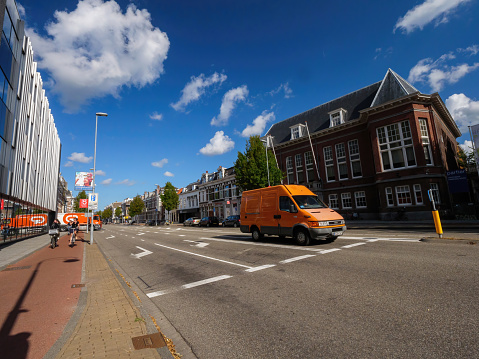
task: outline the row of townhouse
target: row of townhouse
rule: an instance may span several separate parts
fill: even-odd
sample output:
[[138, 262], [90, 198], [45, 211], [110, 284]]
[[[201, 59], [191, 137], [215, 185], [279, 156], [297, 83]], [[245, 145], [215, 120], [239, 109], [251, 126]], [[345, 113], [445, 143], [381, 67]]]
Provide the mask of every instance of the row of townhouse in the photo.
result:
[[234, 167], [227, 168], [220, 166], [216, 172], [211, 173], [207, 172], [202, 174], [201, 179], [185, 187], [179, 195], [178, 220], [182, 222], [190, 217], [197, 217], [214, 216], [223, 219], [231, 215], [240, 215], [241, 192], [236, 185]]

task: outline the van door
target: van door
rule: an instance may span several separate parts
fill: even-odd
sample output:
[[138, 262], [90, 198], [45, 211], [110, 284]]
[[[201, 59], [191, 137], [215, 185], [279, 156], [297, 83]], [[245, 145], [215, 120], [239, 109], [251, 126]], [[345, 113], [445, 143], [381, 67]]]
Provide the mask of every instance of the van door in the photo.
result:
[[276, 216], [277, 212], [278, 195], [276, 189], [265, 189], [261, 195], [261, 218], [259, 222], [261, 226], [260, 231], [264, 234], [278, 235], [278, 229]]
[[[278, 225], [278, 231], [280, 236], [293, 236], [293, 227], [298, 221], [298, 216], [297, 209], [293, 201], [290, 197], [286, 196], [279, 196], [279, 204]], [[296, 212], [291, 214], [292, 205]]]

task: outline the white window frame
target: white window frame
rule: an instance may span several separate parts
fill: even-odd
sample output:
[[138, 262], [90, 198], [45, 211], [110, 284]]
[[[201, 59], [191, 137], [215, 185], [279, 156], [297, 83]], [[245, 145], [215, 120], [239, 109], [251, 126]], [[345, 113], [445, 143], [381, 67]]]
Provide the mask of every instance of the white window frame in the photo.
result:
[[[294, 175], [293, 167], [293, 163], [292, 156], [288, 156], [287, 158], [286, 156], [286, 166], [287, 174], [288, 184], [292, 184], [289, 177]], [[293, 180], [292, 182], [294, 182]]]
[[[341, 194], [341, 198], [342, 208], [345, 209], [353, 208], [352, 205], [352, 200], [351, 193], [347, 192], [348, 193], [343, 193]], [[345, 205], [345, 201], [349, 201], [350, 202], [350, 206], [347, 206]]]
[[365, 191], [359, 191], [354, 193], [355, 197], [355, 200], [356, 208], [365, 208], [367, 207], [366, 196]]
[[330, 128], [333, 127], [337, 126], [341, 124], [345, 123], [346, 114], [347, 112], [345, 109], [341, 108], [336, 110], [335, 110], [328, 113], [330, 117]]
[[416, 205], [422, 205], [423, 203], [423, 195], [422, 191], [421, 186], [420, 184], [414, 184], [413, 186], [414, 196], [416, 203]]
[[438, 183], [430, 183], [430, 187], [433, 198], [436, 205], [441, 203], [440, 194]]
[[[383, 172], [392, 171], [405, 168], [417, 167], [417, 163], [412, 136], [411, 129], [408, 120], [395, 123], [385, 126], [376, 128], [381, 164]], [[394, 167], [393, 153], [401, 154], [404, 162], [402, 166]], [[385, 168], [385, 159], [387, 159], [389, 164], [389, 168]], [[412, 155], [412, 159], [408, 159], [408, 155]], [[408, 161], [412, 161], [411, 165]]]
[[[359, 148], [359, 144], [357, 139], [356, 139], [348, 141], [349, 158], [350, 162], [351, 172], [352, 178], [358, 178], [362, 177], [362, 171], [360, 157]], [[353, 165], [359, 163], [360, 175], [356, 176], [355, 177], [354, 169]]]
[[[302, 155], [300, 154], [296, 154], [295, 157], [296, 176], [296, 183], [303, 183], [305, 178], [304, 175], [302, 160]], [[301, 182], [300, 180], [300, 175], [302, 178]]]
[[[332, 149], [332, 146], [327, 146], [323, 148], [324, 159], [326, 174], [326, 178], [327, 182], [334, 182], [336, 179], [334, 167], [334, 161]], [[328, 175], [328, 169], [332, 169], [332, 170], [334, 177], [333, 179], [330, 179]]]
[[291, 133], [291, 140], [294, 140], [303, 137], [306, 133], [304, 124], [297, 124], [295, 125], [290, 127]]
[[[306, 182], [309, 182], [314, 181], [314, 168], [313, 155], [311, 151], [307, 151], [309, 152], [305, 152], [304, 157], [305, 162]], [[311, 171], [311, 175], [310, 177], [310, 173]]]
[[[400, 206], [411, 206], [412, 204], [412, 198], [409, 185], [402, 185], [400, 186], [396, 186], [395, 188], [397, 205]], [[409, 199], [409, 202], [404, 203], [400, 203], [405, 199]]]
[[330, 208], [335, 209], [339, 209], [338, 196], [337, 194], [329, 194], [328, 198], [329, 202], [329, 204]]
[[394, 199], [393, 192], [391, 187], [386, 187], [385, 190], [387, 205], [389, 207], [393, 207], [394, 205]]
[[[426, 164], [428, 166], [433, 166], [434, 164], [432, 155], [432, 151], [431, 147], [430, 142], [427, 125], [427, 119], [425, 118], [419, 118], [418, 120], [419, 122], [421, 138], [422, 145], [423, 147]], [[429, 162], [428, 164], [428, 160], [429, 158]]]
[[[339, 143], [335, 145], [336, 157], [338, 173], [339, 180], [345, 180], [349, 179], [349, 175], [348, 170], [346, 158], [346, 152], [344, 143]], [[346, 175], [347, 176], [342, 178], [341, 175], [341, 169], [345, 170]]]

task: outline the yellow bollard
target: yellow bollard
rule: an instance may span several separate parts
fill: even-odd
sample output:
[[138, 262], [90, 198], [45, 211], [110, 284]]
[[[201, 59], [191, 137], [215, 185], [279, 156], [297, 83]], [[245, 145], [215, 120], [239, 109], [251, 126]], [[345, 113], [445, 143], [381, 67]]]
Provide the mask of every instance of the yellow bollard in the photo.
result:
[[442, 238], [443, 231], [438, 211], [437, 210], [433, 210], [435, 211], [432, 211], [436, 232], [439, 236], [439, 238]]

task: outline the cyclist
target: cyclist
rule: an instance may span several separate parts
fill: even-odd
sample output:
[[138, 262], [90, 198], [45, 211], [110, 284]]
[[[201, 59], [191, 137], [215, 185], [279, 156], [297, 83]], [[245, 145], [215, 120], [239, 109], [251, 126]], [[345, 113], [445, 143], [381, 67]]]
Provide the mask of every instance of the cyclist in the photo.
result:
[[[54, 235], [54, 242], [52, 241], [52, 248], [54, 248], [54, 246], [58, 246], [58, 241], [60, 229], [60, 223], [58, 219], [55, 219], [50, 227], [50, 229], [58, 229], [58, 234]], [[54, 243], [54, 245], [53, 244]]]
[[69, 231], [71, 236], [70, 237], [70, 244], [68, 245], [73, 246], [74, 244], [76, 232], [78, 226], [75, 218], [74, 220], [70, 220], [69, 223], [70, 229]]

